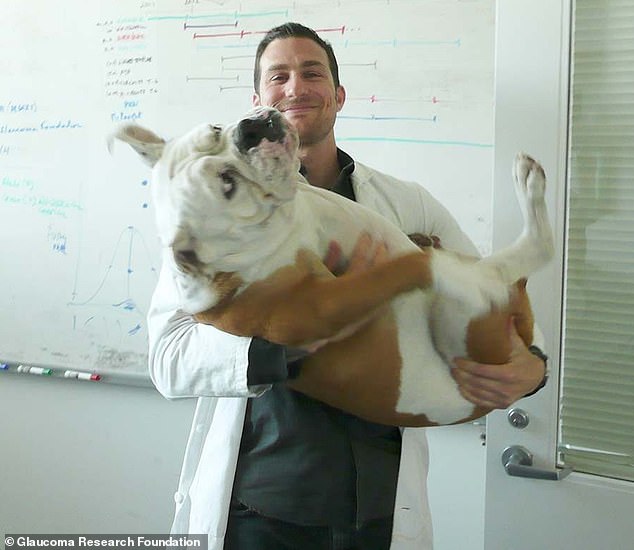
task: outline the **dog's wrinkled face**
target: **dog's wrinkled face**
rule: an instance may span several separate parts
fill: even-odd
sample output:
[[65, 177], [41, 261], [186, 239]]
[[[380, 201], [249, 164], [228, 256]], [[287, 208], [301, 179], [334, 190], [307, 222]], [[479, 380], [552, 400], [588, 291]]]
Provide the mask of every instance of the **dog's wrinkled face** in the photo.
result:
[[[212, 273], [207, 266], [224, 254], [231, 254], [231, 247], [249, 239], [255, 231], [263, 230], [278, 207], [294, 198], [298, 178], [299, 162], [297, 158], [298, 138], [295, 131], [277, 110], [260, 106], [234, 125], [224, 127], [205, 124], [195, 128], [185, 135], [166, 144], [152, 133], [138, 127], [131, 127], [117, 136], [131, 144], [154, 168], [152, 187], [154, 194], [158, 228], [164, 245], [172, 247], [177, 265], [186, 272], [200, 275]], [[161, 148], [159, 155], [149, 146]], [[148, 139], [148, 135], [153, 136], [157, 140]]]

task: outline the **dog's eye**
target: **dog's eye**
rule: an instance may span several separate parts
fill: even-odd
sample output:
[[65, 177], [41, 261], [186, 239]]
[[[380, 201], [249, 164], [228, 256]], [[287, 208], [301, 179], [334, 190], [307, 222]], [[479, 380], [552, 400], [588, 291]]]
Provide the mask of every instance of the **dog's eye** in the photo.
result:
[[228, 199], [231, 199], [235, 192], [237, 188], [237, 183], [236, 179], [234, 175], [231, 171], [224, 171], [220, 173], [220, 175], [223, 195]]

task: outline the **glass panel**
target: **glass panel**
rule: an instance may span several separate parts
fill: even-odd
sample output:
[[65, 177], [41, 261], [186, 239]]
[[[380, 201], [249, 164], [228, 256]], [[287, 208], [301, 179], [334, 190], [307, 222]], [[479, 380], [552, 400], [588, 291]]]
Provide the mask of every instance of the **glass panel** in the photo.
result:
[[570, 145], [570, 166], [565, 297], [560, 445], [564, 462], [579, 471], [630, 480], [634, 479], [634, 0], [577, 0], [574, 16]]

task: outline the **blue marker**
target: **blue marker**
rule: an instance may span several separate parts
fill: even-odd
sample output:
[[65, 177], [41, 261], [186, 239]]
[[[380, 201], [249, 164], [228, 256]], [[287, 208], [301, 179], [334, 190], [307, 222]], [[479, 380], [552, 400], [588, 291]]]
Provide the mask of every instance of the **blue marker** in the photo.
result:
[[9, 369], [9, 365], [4, 363], [0, 363], [0, 370], [7, 370]]

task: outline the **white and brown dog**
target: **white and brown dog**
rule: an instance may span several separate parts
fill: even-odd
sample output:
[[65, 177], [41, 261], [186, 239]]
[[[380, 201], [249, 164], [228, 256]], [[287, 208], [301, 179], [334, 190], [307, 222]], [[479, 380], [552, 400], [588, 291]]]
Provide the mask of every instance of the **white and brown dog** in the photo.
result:
[[[170, 265], [182, 296], [181, 308], [201, 321], [240, 335], [257, 336], [292, 346], [304, 346], [317, 351], [305, 359], [300, 376], [289, 383], [295, 389], [367, 419], [388, 424], [415, 426], [454, 423], [486, 413], [462, 398], [450, 374], [449, 359], [467, 355], [481, 362], [503, 363], [509, 356], [506, 322], [512, 312], [519, 332], [528, 344], [532, 339], [532, 318], [523, 283], [515, 283], [548, 262], [554, 247], [544, 199], [545, 179], [541, 166], [524, 154], [516, 157], [514, 177], [525, 220], [524, 232], [511, 247], [479, 261], [440, 250], [420, 250], [398, 227], [366, 208], [330, 192], [310, 186], [299, 174], [298, 136], [275, 109], [260, 107], [232, 127], [201, 125], [180, 138], [168, 142], [136, 125], [123, 125], [114, 136], [128, 143], [153, 167], [152, 186], [160, 240], [172, 250]], [[365, 271], [334, 277], [321, 263], [332, 240], [337, 241], [347, 256], [363, 232], [387, 243], [390, 259]]]

